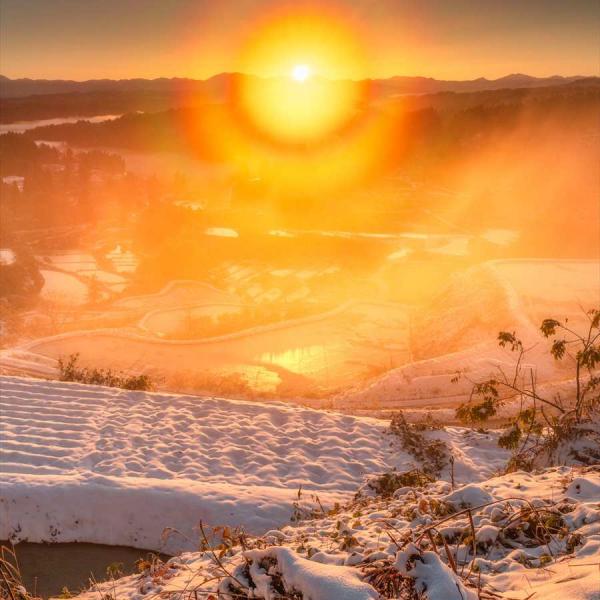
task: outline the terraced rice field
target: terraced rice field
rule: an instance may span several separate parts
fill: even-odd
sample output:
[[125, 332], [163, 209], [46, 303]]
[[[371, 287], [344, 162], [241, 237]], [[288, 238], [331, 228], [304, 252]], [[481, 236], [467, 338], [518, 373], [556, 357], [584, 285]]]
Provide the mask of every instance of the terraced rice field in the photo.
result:
[[560, 320], [568, 318], [570, 322], [584, 322], [584, 311], [600, 307], [600, 262], [592, 260], [513, 260], [494, 263], [494, 268], [500, 277], [506, 281], [515, 291], [527, 316], [538, 326], [544, 318], [552, 317]]
[[193, 341], [173, 341], [147, 338], [120, 330], [79, 332], [42, 339], [27, 345], [28, 352], [56, 359], [80, 351], [82, 364], [103, 368], [152, 373], [159, 377], [204, 373], [238, 373], [248, 375], [252, 385], [259, 389], [290, 388], [301, 392], [316, 386], [335, 389], [373, 373], [408, 361], [408, 320], [405, 308], [399, 305], [356, 304], [322, 316], [257, 328], [217, 338]]

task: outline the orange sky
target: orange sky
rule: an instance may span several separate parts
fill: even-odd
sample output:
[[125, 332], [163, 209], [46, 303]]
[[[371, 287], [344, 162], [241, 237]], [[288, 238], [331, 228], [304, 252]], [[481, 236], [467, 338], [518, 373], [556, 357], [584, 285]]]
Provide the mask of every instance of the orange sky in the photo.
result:
[[[593, 0], [328, 0], [308, 3], [267, 0], [163, 0], [159, 2], [138, 0], [0, 0], [0, 73], [12, 77], [70, 78], [74, 79], [179, 76], [205, 78], [223, 71], [244, 70], [266, 75], [287, 72], [290, 62], [321, 62], [324, 75], [336, 77], [385, 77], [395, 75], [422, 75], [450, 79], [497, 77], [517, 71], [535, 75], [597, 75], [599, 71], [600, 2]], [[260, 43], [261, 35], [281, 14], [289, 12], [290, 6], [301, 13], [322, 14], [326, 22], [335, 24], [334, 29], [304, 27], [308, 58], [304, 59], [301, 36], [293, 33], [293, 20], [288, 32], [294, 48], [271, 53], [272, 60], [247, 59]], [[336, 28], [352, 41], [333, 50], [345, 58], [332, 57], [328, 42]], [[317, 54], [322, 45], [328, 58]]]

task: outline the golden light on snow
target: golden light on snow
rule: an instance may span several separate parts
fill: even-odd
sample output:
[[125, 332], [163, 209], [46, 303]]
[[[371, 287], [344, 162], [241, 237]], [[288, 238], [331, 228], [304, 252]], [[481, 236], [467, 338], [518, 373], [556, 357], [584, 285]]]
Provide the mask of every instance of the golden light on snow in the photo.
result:
[[299, 64], [294, 66], [291, 72], [291, 77], [296, 81], [301, 83], [305, 81], [312, 75], [312, 71], [310, 66], [303, 64]]

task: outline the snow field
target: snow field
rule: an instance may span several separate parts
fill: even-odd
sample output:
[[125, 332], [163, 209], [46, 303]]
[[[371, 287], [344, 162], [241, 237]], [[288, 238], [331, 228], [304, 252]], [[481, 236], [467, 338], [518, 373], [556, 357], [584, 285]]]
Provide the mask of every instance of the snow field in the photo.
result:
[[[301, 504], [317, 503], [315, 496], [326, 506], [349, 499], [367, 478], [391, 469], [408, 470], [418, 466], [387, 431], [388, 422], [296, 407], [279, 403], [266, 404], [214, 398], [125, 391], [113, 388], [3, 376], [0, 380], [2, 435], [0, 462], [2, 479], [0, 535], [5, 539], [37, 541], [80, 541], [123, 545], [173, 552], [197, 547], [199, 519], [210, 526], [243, 524], [250, 533], [258, 534], [289, 522], [301, 486]], [[454, 473], [456, 481], [475, 481], [499, 471], [507, 457], [497, 448], [495, 435], [471, 432], [457, 427], [430, 433], [444, 440], [455, 457]], [[160, 536], [167, 526], [182, 532], [165, 540]], [[443, 477], [450, 478], [448, 467]]]

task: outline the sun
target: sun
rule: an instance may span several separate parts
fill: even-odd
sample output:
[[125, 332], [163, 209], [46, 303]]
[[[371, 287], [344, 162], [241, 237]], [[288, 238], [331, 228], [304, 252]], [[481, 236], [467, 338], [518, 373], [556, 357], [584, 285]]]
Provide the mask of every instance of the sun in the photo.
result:
[[292, 68], [291, 72], [291, 76], [295, 81], [299, 82], [303, 82], [307, 80], [311, 75], [312, 71], [309, 65], [303, 64], [297, 64]]
[[350, 132], [351, 127], [363, 113], [367, 88], [356, 80], [356, 75], [363, 72], [364, 57], [360, 34], [342, 15], [326, 10], [294, 9], [289, 2], [288, 7], [258, 21], [241, 45], [236, 71], [257, 76], [237, 78], [232, 90], [236, 120], [257, 140], [283, 152], [306, 152], [307, 144], [324, 146], [330, 143], [337, 143], [342, 132]]

